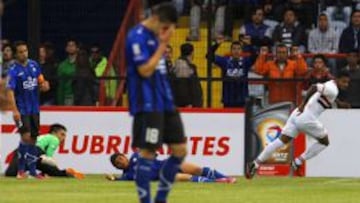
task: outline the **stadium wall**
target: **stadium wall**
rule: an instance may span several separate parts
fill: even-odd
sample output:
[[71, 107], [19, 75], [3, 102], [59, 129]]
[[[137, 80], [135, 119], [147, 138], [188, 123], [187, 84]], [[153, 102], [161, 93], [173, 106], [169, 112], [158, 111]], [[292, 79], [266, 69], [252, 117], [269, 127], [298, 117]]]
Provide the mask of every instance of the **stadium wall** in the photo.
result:
[[[99, 174], [119, 172], [112, 168], [109, 162], [109, 155], [115, 151], [119, 151], [128, 155], [132, 153], [130, 135], [131, 118], [124, 108], [66, 108], [44, 108], [41, 115], [41, 130], [45, 134], [50, 124], [57, 122], [65, 124], [68, 128], [68, 137], [65, 144], [60, 148], [56, 158], [60, 167], [74, 167], [87, 173]], [[183, 110], [182, 115], [188, 140], [189, 154], [186, 160], [205, 166], [209, 166], [220, 170], [230, 175], [243, 175], [244, 153], [244, 114], [242, 110], [202, 110]], [[306, 176], [313, 177], [360, 177], [360, 164], [357, 160], [356, 155], [360, 154], [360, 150], [358, 146], [360, 142], [360, 125], [356, 125], [360, 118], [360, 110], [336, 110], [325, 111], [320, 119], [328, 130], [330, 139], [330, 145], [323, 153], [306, 163]], [[6, 156], [18, 145], [19, 137], [13, 124], [11, 113], [7, 111], [2, 117], [0, 147], [2, 172], [5, 168]], [[167, 149], [159, 150], [160, 158], [165, 158], [164, 154], [169, 153]], [[312, 138], [307, 138], [307, 145], [311, 144]]]
[[[360, 177], [360, 163], [358, 157], [360, 153], [360, 146], [359, 148], [360, 140], [360, 110], [350, 109], [352, 110], [343, 110], [335, 109], [326, 111], [321, 115], [320, 119], [328, 130], [330, 143], [329, 147], [313, 159], [308, 161], [306, 167], [306, 175], [312, 177]], [[308, 146], [314, 140], [309, 138], [307, 140]]]
[[[109, 156], [116, 151], [130, 155], [133, 151], [130, 138], [131, 128], [131, 118], [126, 110], [122, 108], [61, 108], [44, 108], [41, 114], [41, 129], [42, 133], [46, 133], [50, 124], [58, 122], [64, 124], [68, 129], [68, 136], [65, 143], [60, 148], [55, 158], [60, 168], [73, 167], [86, 173], [94, 174], [115, 173], [119, 172], [112, 167], [109, 161]], [[187, 161], [204, 166], [215, 168], [229, 175], [243, 175], [244, 151], [244, 115], [243, 110], [236, 109], [222, 110], [199, 110], [186, 110], [182, 111], [182, 115], [186, 133], [188, 137], [187, 141], [188, 145], [188, 154]], [[3, 116], [2, 121], [1, 152], [1, 167], [3, 172], [6, 167], [6, 157], [18, 146], [19, 137], [16, 133], [16, 129], [12, 120], [12, 113], [6, 112]], [[160, 158], [164, 158], [169, 151], [165, 148], [159, 151]]]

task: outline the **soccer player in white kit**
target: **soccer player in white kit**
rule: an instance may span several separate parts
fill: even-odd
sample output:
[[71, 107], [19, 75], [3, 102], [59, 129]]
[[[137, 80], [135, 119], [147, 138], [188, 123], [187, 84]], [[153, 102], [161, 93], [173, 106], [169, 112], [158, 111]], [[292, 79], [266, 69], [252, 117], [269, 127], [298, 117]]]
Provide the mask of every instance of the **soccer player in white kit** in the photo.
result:
[[319, 83], [310, 87], [304, 100], [301, 105], [292, 112], [283, 129], [282, 130], [282, 135], [274, 141], [266, 146], [264, 150], [260, 154], [254, 161], [246, 165], [246, 178], [251, 179], [255, 175], [260, 164], [265, 162], [277, 149], [285, 145], [298, 135], [299, 132], [303, 132], [317, 140], [317, 141], [308, 148], [303, 154], [296, 158], [291, 162], [291, 166], [295, 171], [299, 169], [303, 162], [314, 157], [326, 148], [329, 144], [328, 134], [324, 126], [318, 119], [321, 113], [327, 109], [332, 108], [332, 104], [336, 101], [339, 91], [339, 90], [344, 90], [348, 87], [350, 80], [350, 76], [347, 71], [340, 72], [335, 80], [331, 80], [324, 83]]

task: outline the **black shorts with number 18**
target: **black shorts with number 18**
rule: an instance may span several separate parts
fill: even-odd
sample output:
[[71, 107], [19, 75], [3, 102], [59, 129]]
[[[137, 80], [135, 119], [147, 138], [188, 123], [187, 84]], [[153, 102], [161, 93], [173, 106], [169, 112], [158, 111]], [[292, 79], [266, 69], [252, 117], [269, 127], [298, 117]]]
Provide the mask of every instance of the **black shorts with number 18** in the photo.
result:
[[178, 112], [174, 111], [175, 112], [145, 112], [139, 113], [134, 116], [133, 127], [132, 131], [133, 133], [133, 138], [132, 147], [135, 148], [154, 150], [154, 151], [161, 147], [163, 143], [170, 144], [178, 144], [186, 142], [182, 121]]

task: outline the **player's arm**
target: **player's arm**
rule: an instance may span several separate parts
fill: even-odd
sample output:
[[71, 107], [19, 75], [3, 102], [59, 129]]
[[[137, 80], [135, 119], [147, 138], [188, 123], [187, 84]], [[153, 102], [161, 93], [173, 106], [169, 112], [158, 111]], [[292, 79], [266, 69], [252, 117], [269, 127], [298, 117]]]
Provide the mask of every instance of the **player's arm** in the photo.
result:
[[160, 59], [162, 58], [164, 53], [166, 49], [166, 47], [169, 42], [170, 38], [172, 35], [175, 29], [175, 26], [171, 26], [171, 27], [164, 31], [161, 31], [159, 35], [160, 44], [159, 45], [156, 51], [151, 57], [148, 61], [138, 67], [138, 73], [143, 77], [150, 77], [154, 72], [158, 64]]
[[322, 92], [324, 89], [325, 88], [324, 85], [312, 85], [307, 92], [304, 100], [298, 108], [299, 113], [300, 112], [303, 112], [304, 108], [313, 94], [314, 94], [318, 91]]
[[216, 55], [215, 53], [220, 46], [224, 41], [224, 39], [222, 38], [217, 38], [215, 44], [210, 47], [207, 54], [206, 53], [206, 58], [217, 65], [218, 66], [222, 68], [224, 68], [225, 67], [227, 62], [227, 58], [222, 56]]
[[16, 83], [17, 85], [15, 74], [11, 69], [8, 74], [7, 81], [7, 86], [6, 84], [8, 100], [10, 109], [13, 113], [13, 118], [15, 122], [19, 122], [21, 117], [18, 109], [16, 103], [14, 90], [16, 89]]
[[50, 88], [49, 82], [46, 80], [45, 79], [43, 75], [44, 74], [40, 74], [38, 77], [38, 81], [39, 87], [41, 92], [45, 92], [49, 90]]

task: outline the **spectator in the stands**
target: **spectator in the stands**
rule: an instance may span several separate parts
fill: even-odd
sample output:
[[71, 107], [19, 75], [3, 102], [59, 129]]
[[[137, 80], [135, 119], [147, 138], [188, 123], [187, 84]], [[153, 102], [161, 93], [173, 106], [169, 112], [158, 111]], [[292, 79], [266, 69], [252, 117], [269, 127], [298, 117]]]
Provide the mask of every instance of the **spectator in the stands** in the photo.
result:
[[167, 72], [168, 74], [172, 74], [173, 72], [173, 67], [174, 67], [172, 59], [173, 55], [173, 50], [172, 46], [168, 44], [165, 51], [164, 55], [166, 63]]
[[74, 39], [68, 39], [66, 43], [66, 52], [68, 55], [66, 59], [60, 63], [60, 64], [57, 71], [57, 75], [59, 79], [58, 83], [57, 94], [57, 104], [60, 105], [73, 105], [74, 103], [74, 96], [72, 84], [74, 75], [75, 75], [76, 67], [75, 63], [79, 49], [79, 45], [77, 41]]
[[276, 27], [273, 34], [273, 42], [276, 44], [280, 43], [284, 44], [288, 47], [290, 47], [294, 44], [299, 45], [301, 51], [305, 51], [306, 40], [306, 36], [304, 27], [297, 21], [297, 17], [295, 11], [291, 9], [287, 9], [284, 14], [283, 18], [283, 22], [282, 22], [278, 25]]
[[252, 48], [256, 53], [262, 45], [271, 40], [271, 35], [269, 26], [265, 25], [263, 21], [264, 19], [264, 12], [261, 7], [257, 7], [252, 10], [251, 15], [251, 21], [244, 24], [240, 29], [240, 35], [244, 36], [244, 37], [248, 36], [250, 39], [251, 44]]
[[[308, 37], [308, 50], [310, 53], [317, 54], [334, 54], [338, 52], [339, 35], [338, 35], [334, 29], [329, 26], [329, 23], [328, 18], [326, 14], [320, 14], [318, 18], [318, 27], [311, 30]], [[336, 75], [336, 60], [333, 58], [329, 58], [328, 62], [328, 66], [332, 69], [330, 70], [332, 74]]]
[[175, 103], [178, 107], [203, 107], [203, 96], [201, 87], [197, 72], [197, 66], [193, 63], [194, 51], [194, 47], [191, 43], [186, 43], [181, 45], [180, 49], [181, 51], [181, 55], [175, 62], [173, 71], [175, 79], [172, 85]]
[[[96, 77], [100, 77], [104, 76], [107, 64], [107, 58], [104, 56], [101, 48], [100, 45], [95, 43], [90, 48], [90, 64], [92, 69], [94, 70]], [[95, 90], [96, 100], [98, 99], [100, 84], [100, 80], [95, 80], [95, 87], [94, 85]], [[106, 86], [111, 84], [111, 82], [115, 82], [117, 81], [107, 80], [106, 81]]]
[[351, 22], [349, 26], [343, 30], [343, 31], [340, 38], [339, 47], [339, 52], [342, 53], [348, 53], [354, 50], [360, 50], [360, 10], [356, 10], [352, 12], [351, 17]]
[[[293, 53], [297, 58], [289, 59], [288, 51], [288, 47], [284, 44], [278, 44], [276, 47], [276, 54], [275, 59], [271, 60], [267, 60], [268, 50], [261, 48], [260, 53], [256, 61], [254, 66], [254, 70], [256, 73], [272, 79], [288, 79], [302, 77], [306, 74], [307, 70], [307, 65], [304, 59], [299, 52], [297, 53]], [[301, 89], [297, 82], [271, 81], [268, 83], [269, 95], [269, 103], [272, 104], [279, 102], [290, 101], [296, 104], [300, 100], [301, 94]]]
[[260, 0], [228, 0], [227, 3], [225, 14], [225, 23], [224, 32], [225, 40], [228, 41], [232, 41], [234, 23], [235, 19], [241, 19], [242, 21], [250, 16], [250, 11], [251, 11], [253, 7], [257, 6], [260, 4]]
[[4, 44], [2, 47], [2, 54], [3, 59], [2, 70], [1, 78], [5, 78], [9, 69], [14, 62], [14, 58], [12, 45], [10, 44]]
[[231, 56], [224, 56], [216, 55], [215, 53], [218, 48], [224, 40], [223, 38], [218, 38], [215, 43], [210, 49], [206, 57], [210, 60], [221, 69], [223, 81], [222, 90], [222, 102], [224, 107], [244, 107], [245, 102], [249, 95], [248, 80], [248, 74], [251, 68], [252, 61], [251, 61], [250, 57], [242, 57], [242, 47], [240, 42], [236, 41], [232, 42], [230, 49], [231, 49]]
[[348, 53], [347, 60], [347, 64], [344, 69], [349, 71], [350, 73], [351, 80], [348, 88], [346, 92], [346, 101], [349, 102], [352, 108], [360, 108], [360, 68], [359, 61], [360, 59], [358, 50], [353, 50], [352, 52]]
[[81, 106], [91, 106], [95, 105], [98, 96], [95, 93], [95, 72], [93, 68], [92, 68], [89, 60], [89, 56], [86, 50], [82, 49], [78, 52], [75, 63], [76, 68], [73, 83], [74, 101], [74, 105]]
[[[187, 41], [199, 41], [200, 39], [200, 29], [201, 15], [203, 10], [209, 6], [208, 1], [202, 0], [192, 0], [191, 3], [190, 17], [189, 34], [187, 37]], [[215, 6], [214, 8], [215, 8], [213, 12], [215, 13], [215, 19], [214, 32], [215, 30], [214, 36], [216, 36], [223, 35], [224, 31], [224, 27], [225, 11], [227, 0], [214, 0], [213, 2]]]
[[313, 57], [312, 69], [307, 73], [306, 77], [305, 75], [304, 89], [306, 90], [312, 85], [319, 83], [323, 83], [334, 78], [332, 74], [330, 72], [327, 66], [327, 60], [325, 56], [321, 54], [318, 54]]
[[56, 78], [58, 65], [55, 56], [55, 49], [53, 44], [49, 42], [46, 42], [39, 46], [39, 63], [42, 69], [42, 72], [44, 76], [48, 81], [51, 87], [49, 91], [45, 92], [41, 92], [40, 97], [40, 104], [43, 105], [55, 105], [56, 103], [56, 93], [58, 81], [58, 80], [57, 76]]
[[276, 17], [275, 12], [273, 8], [274, 8], [273, 1], [271, 0], [264, 0], [262, 6], [264, 13], [264, 24], [268, 26], [269, 26], [269, 32], [272, 37], [273, 32], [275, 28], [279, 23], [279, 22]]
[[286, 6], [294, 10], [297, 15], [298, 15], [298, 19], [306, 29], [310, 29], [314, 24], [315, 23], [314, 21], [316, 17], [317, 11], [317, 1], [311, 0], [289, 0]]

